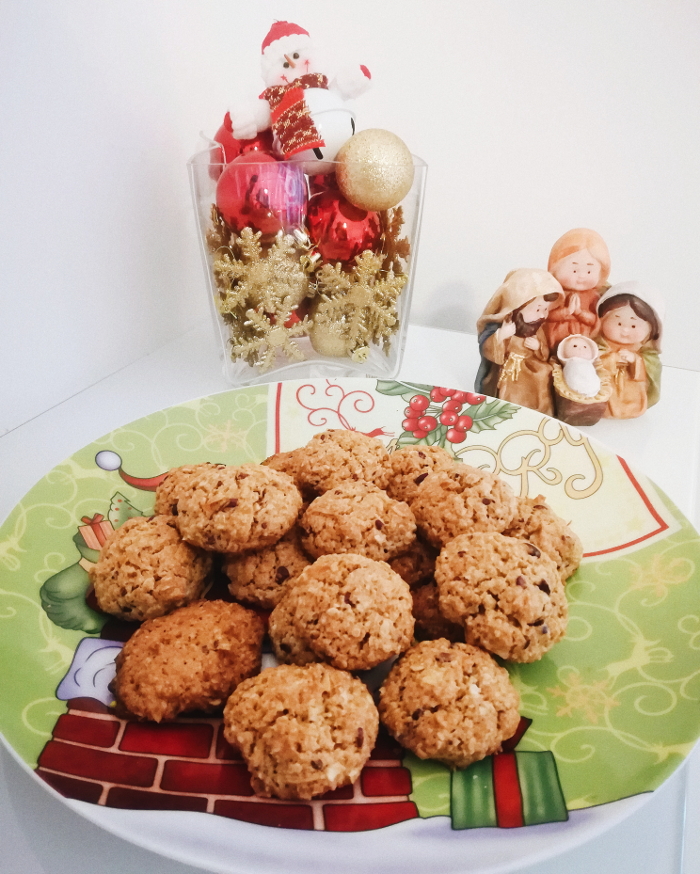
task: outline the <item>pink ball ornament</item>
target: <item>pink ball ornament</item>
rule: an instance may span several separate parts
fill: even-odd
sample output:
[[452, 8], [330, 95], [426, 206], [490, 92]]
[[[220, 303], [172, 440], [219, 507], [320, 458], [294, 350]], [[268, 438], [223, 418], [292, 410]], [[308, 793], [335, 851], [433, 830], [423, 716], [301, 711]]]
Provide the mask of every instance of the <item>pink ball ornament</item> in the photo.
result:
[[366, 250], [374, 250], [379, 245], [381, 234], [381, 223], [377, 213], [359, 209], [348, 202], [338, 190], [332, 189], [315, 195], [310, 199], [307, 212], [307, 225], [310, 238], [325, 261], [350, 261]]
[[276, 161], [272, 156], [262, 152], [251, 152], [239, 156], [226, 166], [218, 181], [216, 191], [216, 204], [225, 222], [238, 233], [246, 226], [267, 236], [275, 236], [280, 230], [287, 233], [304, 225], [308, 193], [305, 174], [299, 165]]

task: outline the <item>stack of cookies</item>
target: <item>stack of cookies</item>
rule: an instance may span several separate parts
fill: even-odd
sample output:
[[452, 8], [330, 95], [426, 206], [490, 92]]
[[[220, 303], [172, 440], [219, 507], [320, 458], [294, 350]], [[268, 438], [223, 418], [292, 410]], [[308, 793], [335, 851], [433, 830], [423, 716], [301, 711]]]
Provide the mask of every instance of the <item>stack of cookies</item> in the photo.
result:
[[[419, 756], [460, 768], [499, 750], [518, 726], [519, 697], [499, 659], [528, 663], [542, 657], [565, 633], [568, 609], [563, 584], [581, 560], [580, 540], [541, 498], [521, 499], [498, 477], [458, 462], [440, 447], [417, 446], [389, 452], [380, 441], [354, 431], [332, 430], [315, 435], [303, 448], [269, 457], [260, 465], [201, 464], [173, 469], [158, 488], [154, 517], [130, 520], [109, 538], [91, 575], [98, 604], [106, 612], [142, 623], [119, 654], [114, 690], [118, 705], [139, 718], [160, 721], [194, 710], [224, 713], [225, 735], [247, 761], [255, 791], [262, 796], [307, 799], [355, 781], [373, 749], [380, 720], [399, 742]], [[234, 602], [203, 600], [211, 565], [221, 566]], [[266, 634], [279, 664], [261, 671], [261, 651]], [[382, 680], [374, 695], [364, 680], [379, 674]], [[270, 610], [267, 628], [261, 614]]]

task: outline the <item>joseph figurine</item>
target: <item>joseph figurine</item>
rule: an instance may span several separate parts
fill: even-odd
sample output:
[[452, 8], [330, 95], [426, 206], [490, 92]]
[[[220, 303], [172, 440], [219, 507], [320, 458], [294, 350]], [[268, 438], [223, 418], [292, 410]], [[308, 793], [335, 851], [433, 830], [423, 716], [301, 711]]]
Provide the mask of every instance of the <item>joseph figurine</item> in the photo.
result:
[[477, 392], [504, 399], [549, 415], [554, 415], [554, 408], [550, 351], [543, 326], [551, 308], [561, 304], [564, 298], [564, 292], [559, 282], [546, 270], [522, 268], [510, 272], [487, 305], [477, 324], [481, 363], [475, 385]]

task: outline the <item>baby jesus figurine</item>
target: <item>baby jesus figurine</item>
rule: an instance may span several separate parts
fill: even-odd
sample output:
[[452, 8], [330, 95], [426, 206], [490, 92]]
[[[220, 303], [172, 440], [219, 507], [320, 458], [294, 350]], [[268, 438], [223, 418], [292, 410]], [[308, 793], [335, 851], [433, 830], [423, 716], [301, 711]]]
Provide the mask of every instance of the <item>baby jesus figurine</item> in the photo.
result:
[[563, 377], [566, 384], [570, 389], [586, 397], [595, 397], [601, 390], [601, 380], [595, 365], [599, 358], [599, 350], [597, 344], [590, 338], [581, 334], [572, 334], [562, 340], [557, 348], [557, 357], [562, 365]]

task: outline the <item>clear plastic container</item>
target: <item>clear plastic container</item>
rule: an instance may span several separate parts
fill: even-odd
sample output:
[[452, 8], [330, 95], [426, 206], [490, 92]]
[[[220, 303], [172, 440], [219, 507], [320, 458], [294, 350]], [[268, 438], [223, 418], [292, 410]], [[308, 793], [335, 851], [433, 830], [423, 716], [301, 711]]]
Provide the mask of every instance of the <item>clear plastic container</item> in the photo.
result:
[[337, 188], [334, 163], [325, 162], [316, 175], [310, 162], [277, 161], [255, 150], [225, 165], [220, 144], [212, 143], [189, 160], [188, 164], [211, 310], [220, 342], [226, 380], [236, 386], [287, 378], [362, 376], [392, 378], [400, 368], [408, 325], [427, 167], [421, 159], [413, 157], [413, 182], [407, 194], [395, 207], [374, 213], [351, 206]]

